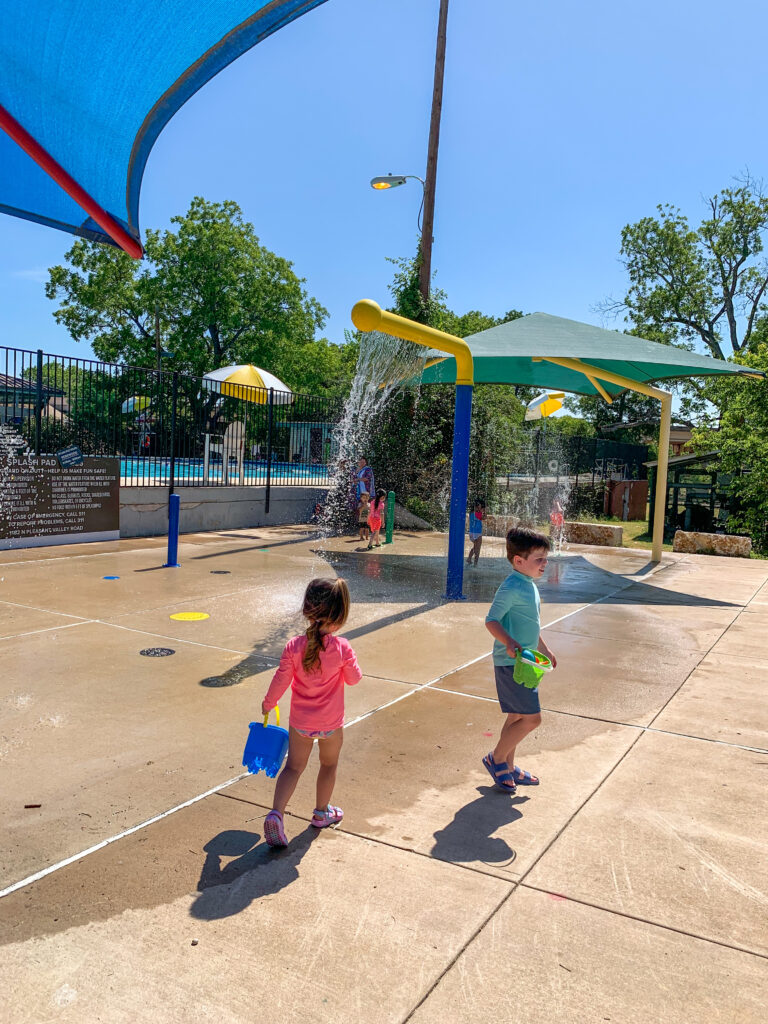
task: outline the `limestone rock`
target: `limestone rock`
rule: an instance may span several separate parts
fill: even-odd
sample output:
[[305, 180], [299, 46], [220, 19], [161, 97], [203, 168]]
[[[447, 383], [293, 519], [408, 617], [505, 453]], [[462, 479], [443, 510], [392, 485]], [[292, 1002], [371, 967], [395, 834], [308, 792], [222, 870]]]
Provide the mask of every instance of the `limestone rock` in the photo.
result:
[[578, 544], [621, 547], [623, 540], [623, 531], [620, 525], [603, 524], [566, 521], [564, 525], [565, 541]]
[[701, 553], [737, 557], [749, 557], [752, 546], [751, 538], [742, 536], [689, 532], [679, 530], [674, 534], [673, 551], [687, 553]]

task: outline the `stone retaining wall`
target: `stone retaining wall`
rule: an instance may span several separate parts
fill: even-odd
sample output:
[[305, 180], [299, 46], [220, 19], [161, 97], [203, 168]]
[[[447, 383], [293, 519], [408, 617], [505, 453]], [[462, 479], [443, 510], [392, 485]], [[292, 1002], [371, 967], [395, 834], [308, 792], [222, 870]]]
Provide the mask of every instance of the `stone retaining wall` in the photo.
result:
[[579, 544], [604, 546], [621, 547], [623, 542], [623, 531], [620, 525], [599, 524], [570, 521], [566, 521], [564, 525], [564, 537], [567, 542]]
[[[623, 531], [620, 525], [589, 523], [566, 521], [564, 525], [565, 530], [564, 539], [569, 542], [579, 544], [621, 547], [623, 543]], [[518, 517], [510, 516], [498, 516], [490, 514], [483, 519], [483, 532], [485, 536], [496, 537], [505, 537], [509, 529], [519, 523]], [[468, 516], [466, 529], [468, 529]]]
[[749, 557], [752, 546], [751, 538], [741, 536], [679, 531], [674, 534], [673, 547], [674, 552], [712, 554], [736, 557]]

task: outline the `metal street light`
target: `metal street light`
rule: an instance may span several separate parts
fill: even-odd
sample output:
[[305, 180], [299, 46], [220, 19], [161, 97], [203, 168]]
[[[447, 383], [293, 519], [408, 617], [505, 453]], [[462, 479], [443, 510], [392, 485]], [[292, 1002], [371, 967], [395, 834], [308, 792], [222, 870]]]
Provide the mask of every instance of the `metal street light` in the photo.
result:
[[423, 188], [425, 184], [423, 179], [414, 175], [394, 175], [390, 174], [388, 175], [375, 177], [371, 179], [370, 183], [371, 187], [377, 190], [385, 190], [405, 184], [408, 178], [414, 178], [421, 182]]
[[[414, 175], [394, 175], [390, 174], [388, 175], [375, 177], [371, 179], [370, 184], [373, 189], [381, 191], [397, 187], [405, 184], [408, 179], [413, 179], [419, 181], [422, 186], [422, 199], [417, 218], [417, 225], [420, 235], [422, 231], [421, 218], [424, 205], [425, 187], [425, 181], [421, 177]], [[423, 244], [423, 239], [419, 244]]]

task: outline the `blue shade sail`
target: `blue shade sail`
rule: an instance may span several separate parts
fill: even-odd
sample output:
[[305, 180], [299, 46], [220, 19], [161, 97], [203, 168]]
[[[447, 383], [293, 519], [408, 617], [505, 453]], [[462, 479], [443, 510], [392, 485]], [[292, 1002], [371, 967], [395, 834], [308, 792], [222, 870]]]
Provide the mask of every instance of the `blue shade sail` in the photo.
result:
[[[0, 108], [0, 116], [9, 115], [134, 241], [140, 242], [138, 211], [142, 175], [153, 144], [172, 116], [207, 81], [252, 46], [326, 0], [274, 0], [262, 4], [251, 0], [165, 0], [5, 0], [0, 6]], [[0, 131], [0, 211], [114, 245], [114, 239], [4, 131]]]

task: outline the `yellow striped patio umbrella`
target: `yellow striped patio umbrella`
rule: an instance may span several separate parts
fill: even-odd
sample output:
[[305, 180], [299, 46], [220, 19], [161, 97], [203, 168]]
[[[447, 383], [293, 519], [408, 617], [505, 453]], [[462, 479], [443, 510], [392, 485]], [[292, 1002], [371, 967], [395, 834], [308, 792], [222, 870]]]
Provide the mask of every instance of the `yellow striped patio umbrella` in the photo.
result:
[[287, 405], [293, 401], [293, 394], [287, 386], [275, 376], [267, 371], [249, 364], [240, 364], [226, 367], [211, 371], [203, 376], [204, 385], [213, 392], [224, 396], [238, 398], [258, 404], [266, 404], [269, 400], [269, 389], [273, 389], [274, 404]]
[[527, 405], [524, 419], [527, 421], [545, 418], [553, 414], [562, 408], [564, 397], [564, 392], [560, 391], [553, 391], [549, 392], [545, 392], [537, 396]]

